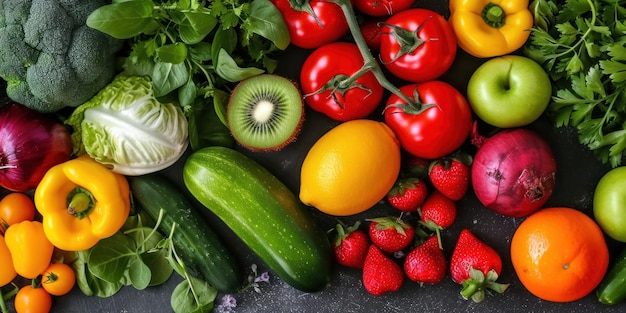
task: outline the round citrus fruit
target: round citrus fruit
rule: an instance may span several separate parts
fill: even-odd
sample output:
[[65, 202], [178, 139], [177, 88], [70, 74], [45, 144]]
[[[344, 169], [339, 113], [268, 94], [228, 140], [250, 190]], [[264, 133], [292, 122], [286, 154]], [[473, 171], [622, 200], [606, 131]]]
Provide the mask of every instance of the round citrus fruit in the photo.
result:
[[565, 207], [555, 207], [543, 209], [532, 214], [522, 222], [513, 235], [510, 250], [512, 263], [516, 273], [524, 287], [531, 293], [544, 300], [556, 302], [570, 302], [582, 298], [594, 290], [601, 281], [607, 269], [609, 261], [609, 253], [602, 231], [593, 219], [580, 211]]
[[299, 197], [302, 202], [330, 215], [341, 216], [346, 216], [360, 213], [372, 207], [384, 197], [392, 187], [399, 174], [400, 166], [400, 145], [393, 131], [385, 123], [364, 119], [343, 122], [326, 133], [311, 147], [304, 160], [301, 170], [301, 180]]

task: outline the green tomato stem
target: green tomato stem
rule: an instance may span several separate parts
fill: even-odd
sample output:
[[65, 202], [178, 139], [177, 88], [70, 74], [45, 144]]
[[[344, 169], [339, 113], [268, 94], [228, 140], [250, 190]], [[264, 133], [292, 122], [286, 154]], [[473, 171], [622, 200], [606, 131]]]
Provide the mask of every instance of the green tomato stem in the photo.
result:
[[364, 60], [364, 65], [356, 74], [351, 76], [358, 78], [361, 74], [362, 75], [371, 70], [379, 83], [387, 90], [396, 95], [401, 99], [408, 104], [415, 104], [415, 100], [404, 94], [386, 78], [380, 66], [373, 56], [360, 30], [356, 15], [349, 0], [326, 0], [340, 6], [348, 24], [350, 32]]

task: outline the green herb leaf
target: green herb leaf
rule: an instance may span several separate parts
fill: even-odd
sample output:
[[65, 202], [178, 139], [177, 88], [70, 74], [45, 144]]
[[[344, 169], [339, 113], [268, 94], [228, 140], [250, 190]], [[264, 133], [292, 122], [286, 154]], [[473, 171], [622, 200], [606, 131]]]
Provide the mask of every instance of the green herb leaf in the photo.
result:
[[215, 299], [217, 295], [217, 290], [209, 285], [204, 280], [190, 276], [188, 280], [184, 280], [177, 285], [172, 293], [170, 302], [175, 313], [209, 313], [213, 308]]
[[244, 68], [240, 67], [232, 57], [223, 49], [221, 49], [218, 56], [218, 60], [216, 68], [216, 73], [221, 77], [226, 80], [230, 82], [237, 82], [245, 79], [265, 72], [263, 71], [265, 70], [254, 67], [250, 67]]
[[118, 283], [123, 277], [130, 262], [136, 255], [136, 249], [135, 242], [130, 238], [118, 232], [112, 236], [99, 241], [90, 251], [87, 263], [90, 271], [93, 275], [109, 283]]
[[138, 290], [143, 290], [148, 287], [151, 281], [152, 277], [152, 273], [150, 269], [144, 262], [140, 255], [136, 255], [136, 257], [132, 258], [128, 266], [128, 275], [132, 286]]
[[282, 50], [286, 49], [290, 42], [290, 36], [285, 22], [281, 15], [280, 11], [268, 0], [255, 0], [251, 2], [249, 21], [250, 21], [249, 30], [254, 33], [258, 34], [272, 41], [278, 48]]
[[161, 97], [165, 96], [174, 90], [184, 85], [189, 80], [189, 71], [184, 63], [172, 64], [174, 63], [157, 62], [154, 66], [153, 72], [151, 76], [152, 78], [154, 92], [156, 97]]
[[102, 6], [92, 12], [88, 17], [86, 22], [87, 26], [91, 27], [118, 39], [128, 39], [137, 36], [154, 28], [154, 20], [152, 16], [153, 12], [153, 3], [149, 0], [137, 0], [135, 1], [124, 1]]
[[208, 9], [197, 12], [184, 12], [184, 19], [179, 26], [179, 34], [182, 41], [189, 45], [198, 43], [205, 39], [205, 37], [216, 27], [218, 20], [213, 16], [209, 15]]
[[175, 43], [173, 44], [164, 45], [156, 49], [156, 55], [160, 62], [166, 63], [179, 64], [185, 61], [187, 57], [187, 46], [182, 43]]

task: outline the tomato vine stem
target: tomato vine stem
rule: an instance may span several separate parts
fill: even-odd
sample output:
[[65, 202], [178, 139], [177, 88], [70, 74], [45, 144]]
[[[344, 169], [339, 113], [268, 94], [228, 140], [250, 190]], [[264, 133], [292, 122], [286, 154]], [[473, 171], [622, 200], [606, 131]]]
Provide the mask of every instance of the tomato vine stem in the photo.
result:
[[408, 104], [415, 104], [416, 101], [403, 93], [394, 84], [390, 82], [384, 74], [379, 64], [372, 54], [361, 32], [355, 13], [349, 0], [325, 0], [328, 2], [334, 3], [340, 6], [345, 17], [351, 34], [364, 60], [364, 67], [352, 76], [357, 77], [371, 70], [377, 80], [384, 88], [397, 96]]

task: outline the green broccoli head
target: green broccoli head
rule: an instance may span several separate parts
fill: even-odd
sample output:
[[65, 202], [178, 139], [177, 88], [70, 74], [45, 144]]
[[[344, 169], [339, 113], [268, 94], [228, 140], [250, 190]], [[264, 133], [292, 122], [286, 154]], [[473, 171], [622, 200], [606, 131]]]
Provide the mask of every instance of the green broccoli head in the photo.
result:
[[7, 94], [12, 100], [41, 112], [54, 112], [66, 107], [75, 107], [87, 101], [112, 80], [116, 73], [115, 56], [124, 42], [87, 26], [85, 22], [90, 13], [107, 2], [103, 0], [84, 1], [80, 0], [5, 0], [0, 2], [0, 76], [7, 81]]

